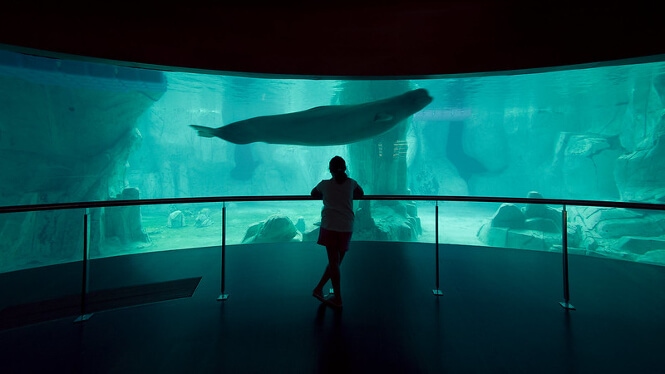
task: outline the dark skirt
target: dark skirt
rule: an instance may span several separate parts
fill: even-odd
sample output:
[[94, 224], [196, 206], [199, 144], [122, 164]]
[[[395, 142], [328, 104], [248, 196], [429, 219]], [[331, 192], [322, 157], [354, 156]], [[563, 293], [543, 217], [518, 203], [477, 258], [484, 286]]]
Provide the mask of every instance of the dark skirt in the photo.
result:
[[352, 232], [343, 232], [328, 230], [320, 227], [319, 237], [316, 243], [328, 247], [337, 248], [341, 252], [345, 252], [348, 250], [350, 241], [351, 240]]

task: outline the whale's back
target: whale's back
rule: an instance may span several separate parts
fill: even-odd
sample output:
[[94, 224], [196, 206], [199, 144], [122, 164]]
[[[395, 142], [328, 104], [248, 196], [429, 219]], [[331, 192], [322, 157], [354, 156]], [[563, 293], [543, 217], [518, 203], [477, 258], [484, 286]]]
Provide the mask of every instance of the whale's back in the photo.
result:
[[397, 124], [429, 104], [433, 100], [425, 89], [417, 89], [391, 98], [355, 105], [341, 105], [321, 106], [298, 112], [277, 115], [256, 117], [236, 122], [214, 129], [214, 135], [229, 142], [237, 144], [246, 144], [256, 142], [263, 142], [273, 144], [286, 144], [312, 146], [324, 146], [348, 144], [367, 139], [381, 134], [389, 130]]

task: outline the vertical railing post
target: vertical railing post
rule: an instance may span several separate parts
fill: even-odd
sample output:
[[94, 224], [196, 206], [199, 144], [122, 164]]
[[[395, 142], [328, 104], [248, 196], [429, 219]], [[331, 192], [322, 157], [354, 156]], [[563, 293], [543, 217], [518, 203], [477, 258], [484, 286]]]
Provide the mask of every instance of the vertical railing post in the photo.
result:
[[88, 253], [89, 231], [89, 220], [88, 209], [85, 209], [83, 217], [83, 248], [82, 271], [82, 283], [81, 290], [80, 311], [80, 315], [73, 322], [80, 322], [88, 320], [93, 315], [86, 313], [88, 288], [89, 277], [88, 272]]
[[559, 303], [563, 308], [568, 309], [574, 310], [576, 308], [569, 303], [570, 296], [569, 295], [568, 263], [567, 223], [567, 213], [566, 206], [564, 203], [562, 211], [562, 243], [563, 271], [563, 287], [564, 301]]
[[438, 199], [435, 203], [435, 287], [432, 291], [434, 295], [439, 296], [443, 295], [443, 294], [439, 287], [439, 227], [439, 212]]
[[226, 246], [225, 242], [226, 234], [226, 209], [225, 202], [223, 202], [222, 209], [222, 217], [221, 240], [221, 292], [220, 296], [216, 299], [219, 301], [223, 301], [228, 299], [228, 294], [225, 293], [225, 268]]

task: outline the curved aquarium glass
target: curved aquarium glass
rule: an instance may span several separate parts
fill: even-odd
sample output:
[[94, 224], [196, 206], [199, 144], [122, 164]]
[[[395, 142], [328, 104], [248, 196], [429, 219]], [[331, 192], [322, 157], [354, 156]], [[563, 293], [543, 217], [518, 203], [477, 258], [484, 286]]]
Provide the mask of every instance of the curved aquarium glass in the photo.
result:
[[[337, 154], [347, 159], [349, 175], [359, 181], [368, 195], [404, 195], [518, 197], [658, 203], [665, 199], [665, 122], [665, 63], [661, 58], [542, 70], [431, 77], [424, 79], [314, 79], [141, 68], [86, 59], [45, 57], [0, 50], [0, 169], [4, 178], [0, 188], [0, 206], [161, 198], [306, 195], [322, 179], [329, 178], [328, 161]], [[199, 203], [90, 208], [90, 255], [96, 257], [181, 248], [220, 245], [222, 203]], [[439, 202], [440, 242], [553, 251], [561, 250], [561, 206]], [[568, 210], [568, 245], [572, 252], [665, 265], [665, 215], [662, 211], [570, 206]], [[80, 209], [0, 213], [0, 272], [79, 260], [82, 233]], [[312, 241], [321, 207], [320, 201], [227, 202], [227, 244], [272, 241]], [[360, 201], [364, 215], [358, 219], [354, 240], [435, 241], [435, 198], [430, 201]]]

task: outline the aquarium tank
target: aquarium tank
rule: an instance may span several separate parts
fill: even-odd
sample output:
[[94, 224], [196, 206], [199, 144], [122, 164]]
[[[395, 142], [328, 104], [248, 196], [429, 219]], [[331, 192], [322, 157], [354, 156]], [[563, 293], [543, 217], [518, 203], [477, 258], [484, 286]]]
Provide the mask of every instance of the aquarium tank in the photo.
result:
[[[0, 170], [4, 178], [0, 188], [0, 207], [8, 207], [120, 200], [239, 197], [306, 196], [321, 179], [330, 178], [327, 163], [336, 154], [346, 159], [349, 175], [358, 181], [369, 195], [405, 196], [403, 200], [359, 200], [355, 240], [438, 242], [549, 251], [561, 251], [562, 205], [446, 201], [447, 196], [559, 199], [662, 204], [665, 197], [665, 145], [665, 60], [659, 58], [547, 69], [414, 78], [316, 79], [208, 71], [194, 72], [64, 56], [60, 59], [0, 49]], [[0, 272], [81, 260], [81, 243], [88, 239], [91, 258], [146, 252], [220, 245], [222, 230], [226, 244], [313, 241], [320, 215], [321, 201], [263, 201], [197, 202], [38, 210], [0, 213]], [[665, 265], [665, 213], [659, 210], [568, 205], [567, 210], [567, 244], [572, 253]], [[408, 200], [408, 196], [432, 196], [431, 200]], [[83, 217], [90, 219], [84, 233]]]

